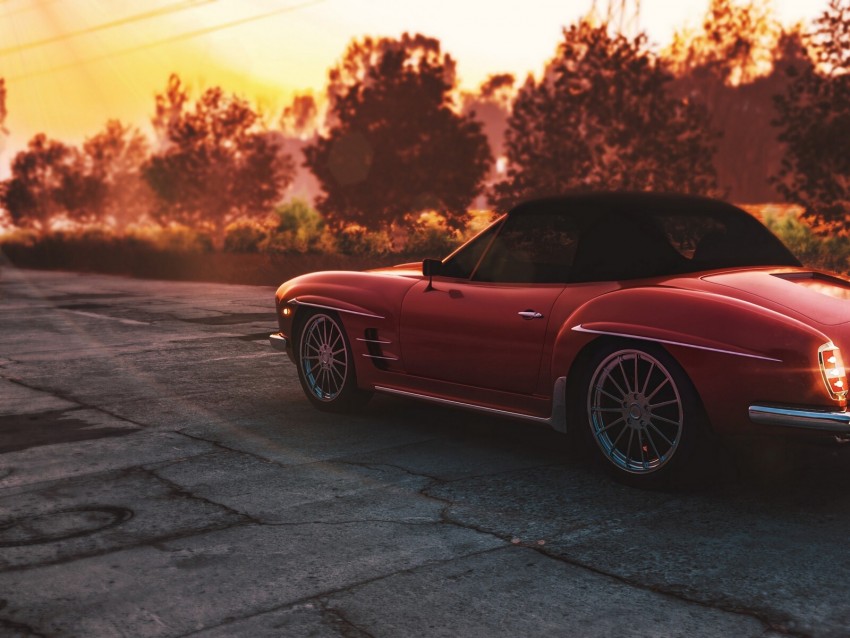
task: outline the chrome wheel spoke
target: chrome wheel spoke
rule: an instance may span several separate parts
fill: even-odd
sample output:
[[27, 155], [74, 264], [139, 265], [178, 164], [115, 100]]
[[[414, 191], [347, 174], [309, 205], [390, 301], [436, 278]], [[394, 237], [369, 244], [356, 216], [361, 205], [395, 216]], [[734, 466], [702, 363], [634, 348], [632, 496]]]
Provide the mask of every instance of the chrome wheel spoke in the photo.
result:
[[[613, 377], [609, 375], [605, 380], [611, 383], [615, 387], [622, 397], [626, 397], [629, 393], [623, 390]], [[621, 400], [623, 399], [618, 399]]]
[[595, 386], [595, 390], [601, 393], [615, 401], [622, 402], [625, 396], [621, 394], [621, 396], [617, 397], [603, 389], [601, 386]]
[[643, 435], [641, 430], [637, 430], [638, 438], [638, 444], [640, 456], [641, 462], [640, 460], [642, 466], [646, 466], [646, 458], [644, 450], [644, 444]]
[[625, 417], [622, 416], [598, 430], [597, 435], [607, 431], [607, 430], [621, 422], [625, 423]]
[[662, 432], [651, 422], [649, 424], [649, 428], [652, 428], [665, 442], [669, 446], [672, 448], [674, 445], [674, 443], [668, 439], [666, 435]]
[[348, 353], [342, 329], [334, 319], [326, 315], [316, 315], [309, 319], [302, 332], [300, 354], [301, 368], [311, 395], [320, 400], [329, 402], [335, 400], [345, 388], [348, 371]]
[[677, 404], [680, 402], [675, 398], [667, 401], [663, 401], [658, 403], [648, 404], [648, 407], [652, 409], [663, 407], [668, 405]]
[[[612, 464], [629, 474], [647, 474], [656, 471], [672, 459], [681, 437], [683, 416], [682, 401], [674, 377], [659, 360], [640, 350], [625, 349], [611, 353], [599, 363], [590, 381], [587, 398], [587, 415], [596, 443]], [[659, 409], [667, 416], [661, 416], [653, 412]]]
[[651, 377], [652, 373], [654, 370], [655, 366], [654, 362], [650, 362], [650, 366], [645, 381], [643, 385], [643, 389], [641, 390], [641, 394], [646, 395], [646, 391], [648, 387]]
[[648, 427], [644, 432], [647, 441], [651, 447], [656, 460], [662, 460], [661, 454], [659, 452], [653, 438], [651, 433]]
[[611, 451], [613, 454], [613, 450], [616, 449], [617, 444], [622, 437], [625, 432], [630, 429], [627, 425], [623, 424], [625, 425], [616, 438], [611, 444]]
[[666, 385], [670, 382], [670, 378], [666, 376], [665, 377], [662, 382], [657, 386], [653, 392], [646, 397], [646, 400], [649, 401]]
[[[634, 391], [633, 390], [629, 382], [628, 376], [625, 371], [622, 361], [622, 356], [618, 361], [618, 366], [623, 378], [624, 385], [626, 386], [627, 392], [623, 392], [623, 395], [630, 394]], [[613, 381], [613, 377], [611, 380]]]
[[667, 418], [659, 416], [660, 415], [652, 414], [651, 420], [655, 420], [665, 422], [674, 425], [681, 427], [681, 420], [674, 420]]
[[634, 359], [634, 384], [633, 386], [634, 392], [638, 393], [639, 391], [638, 373], [639, 357], [635, 356]]

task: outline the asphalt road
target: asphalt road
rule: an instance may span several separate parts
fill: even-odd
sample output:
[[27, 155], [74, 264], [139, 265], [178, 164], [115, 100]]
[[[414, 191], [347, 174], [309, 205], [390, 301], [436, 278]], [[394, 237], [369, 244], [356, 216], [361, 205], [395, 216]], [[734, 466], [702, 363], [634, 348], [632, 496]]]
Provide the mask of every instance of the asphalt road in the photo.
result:
[[131, 280], [117, 277], [21, 270], [0, 268], [0, 635], [5, 636], [591, 636], [850, 636], [850, 447], [795, 446], [737, 458], [744, 471], [703, 492], [645, 493], [613, 483], [555, 433], [520, 423], [379, 396], [358, 416], [336, 417], [316, 412], [301, 394], [293, 364], [266, 344], [274, 325], [272, 288]]

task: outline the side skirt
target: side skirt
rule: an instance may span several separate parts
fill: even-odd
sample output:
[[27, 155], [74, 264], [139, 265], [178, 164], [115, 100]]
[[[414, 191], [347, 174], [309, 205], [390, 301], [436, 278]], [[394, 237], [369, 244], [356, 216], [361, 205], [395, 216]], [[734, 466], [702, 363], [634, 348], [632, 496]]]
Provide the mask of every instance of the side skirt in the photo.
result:
[[443, 405], [476, 411], [503, 417], [525, 420], [549, 426], [559, 432], [566, 433], [566, 377], [558, 377], [555, 382], [553, 391], [552, 411], [550, 417], [542, 417], [493, 407], [486, 405], [452, 399], [396, 388], [378, 385], [374, 386], [375, 391], [393, 395], [422, 400]]

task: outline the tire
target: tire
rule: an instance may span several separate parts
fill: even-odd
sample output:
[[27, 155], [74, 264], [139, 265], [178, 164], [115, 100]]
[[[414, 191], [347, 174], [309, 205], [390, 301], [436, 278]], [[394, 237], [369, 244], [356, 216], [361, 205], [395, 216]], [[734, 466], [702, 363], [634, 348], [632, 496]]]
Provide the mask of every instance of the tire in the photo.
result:
[[587, 365], [581, 398], [582, 421], [594, 452], [604, 467], [616, 480], [637, 487], [652, 489], [675, 487], [692, 487], [703, 484], [707, 467], [705, 460], [714, 448], [711, 432], [697, 394], [687, 376], [675, 360], [663, 350], [646, 344], [609, 343], [594, 355]]
[[301, 323], [297, 332], [296, 361], [299, 379], [306, 396], [320, 410], [331, 412], [349, 412], [365, 405], [371, 397], [371, 393], [360, 390], [357, 386], [354, 363], [351, 347], [341, 322], [338, 317], [331, 313], [316, 312], [309, 314]]

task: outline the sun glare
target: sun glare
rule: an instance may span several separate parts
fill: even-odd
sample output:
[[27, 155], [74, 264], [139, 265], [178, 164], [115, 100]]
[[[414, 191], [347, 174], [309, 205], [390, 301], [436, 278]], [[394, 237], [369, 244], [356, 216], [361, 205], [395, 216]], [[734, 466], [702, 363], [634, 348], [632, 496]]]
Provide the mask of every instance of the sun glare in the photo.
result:
[[[8, 171], [9, 156], [39, 131], [72, 144], [99, 131], [110, 117], [145, 128], [153, 110], [153, 95], [164, 87], [170, 73], [176, 73], [196, 92], [215, 84], [246, 97], [269, 113], [278, 113], [297, 92], [322, 93], [328, 69], [341, 57], [349, 40], [366, 35], [396, 37], [405, 30], [435, 36], [457, 62], [460, 85], [472, 89], [492, 73], [509, 72], [521, 79], [529, 72], [539, 73], [557, 45], [562, 27], [588, 12], [592, 0], [541, 0], [528, 6], [511, 0], [470, 1], [434, 0], [429, 3], [393, 0], [275, 0], [155, 0], [149, 3], [91, 0], [3, 0], [0, 4], [0, 74], [6, 80], [8, 116], [6, 124], [8, 135], [0, 134], [0, 172]], [[698, 24], [705, 10], [704, 4], [664, 0], [642, 0], [640, 24], [658, 44], [668, 43], [675, 28]], [[782, 0], [775, 3], [779, 17], [786, 21], [810, 17], [818, 12], [799, 0]]]

